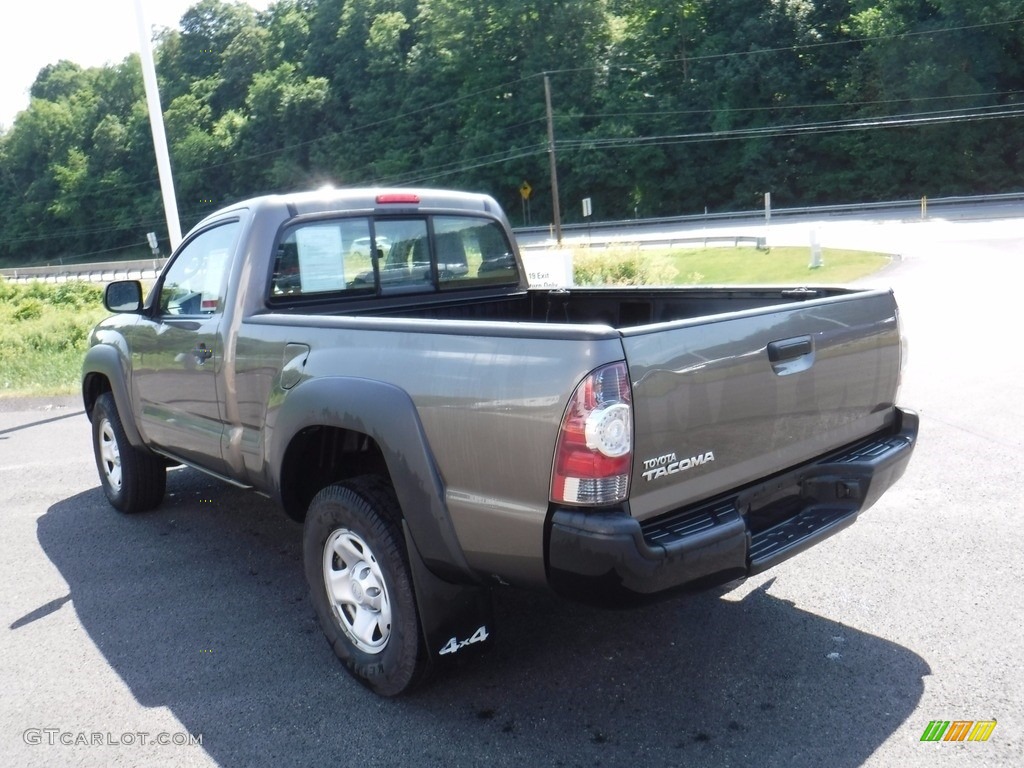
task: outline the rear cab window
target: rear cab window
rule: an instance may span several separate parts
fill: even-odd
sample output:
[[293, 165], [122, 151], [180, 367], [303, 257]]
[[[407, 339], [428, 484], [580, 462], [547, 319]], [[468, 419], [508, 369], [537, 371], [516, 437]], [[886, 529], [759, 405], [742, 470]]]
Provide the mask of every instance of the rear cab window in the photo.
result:
[[285, 305], [313, 299], [325, 300], [410, 294], [431, 294], [500, 285], [518, 285], [519, 275], [512, 248], [500, 223], [483, 216], [445, 214], [411, 215], [341, 216], [296, 222], [285, 228], [277, 243], [268, 301], [271, 305]]

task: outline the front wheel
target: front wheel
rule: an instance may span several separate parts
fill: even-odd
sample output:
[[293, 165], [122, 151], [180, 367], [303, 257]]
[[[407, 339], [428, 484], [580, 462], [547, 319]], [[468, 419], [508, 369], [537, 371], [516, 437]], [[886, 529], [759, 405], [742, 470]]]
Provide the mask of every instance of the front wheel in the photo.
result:
[[92, 433], [95, 458], [101, 484], [110, 504], [120, 511], [127, 514], [144, 511], [157, 506], [164, 496], [166, 485], [166, 465], [160, 457], [134, 447], [128, 440], [112, 394], [107, 391], [97, 399], [92, 412]]
[[382, 696], [395, 696], [413, 687], [422, 678], [426, 665], [425, 645], [420, 629], [407, 555], [399, 524], [399, 505], [391, 487], [379, 477], [365, 477], [324, 488], [315, 496], [307, 512], [304, 530], [304, 566], [313, 604], [329, 644], [349, 672], [361, 683]]

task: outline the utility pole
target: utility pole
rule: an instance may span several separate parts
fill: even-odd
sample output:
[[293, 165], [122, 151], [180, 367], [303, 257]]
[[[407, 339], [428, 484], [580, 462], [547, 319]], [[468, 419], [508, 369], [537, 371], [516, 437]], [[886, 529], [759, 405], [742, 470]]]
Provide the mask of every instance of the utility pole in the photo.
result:
[[549, 75], [545, 72], [544, 79], [549, 155], [551, 178], [553, 213], [553, 218], [556, 241], [560, 246], [562, 240], [556, 154], [555, 145], [550, 82]]
[[164, 205], [171, 251], [177, 248], [182, 239], [181, 227], [178, 212], [160, 100], [158, 89], [149, 30], [145, 22], [141, 0], [135, 0], [140, 49], [141, 62], [150, 121], [155, 147], [158, 170]]

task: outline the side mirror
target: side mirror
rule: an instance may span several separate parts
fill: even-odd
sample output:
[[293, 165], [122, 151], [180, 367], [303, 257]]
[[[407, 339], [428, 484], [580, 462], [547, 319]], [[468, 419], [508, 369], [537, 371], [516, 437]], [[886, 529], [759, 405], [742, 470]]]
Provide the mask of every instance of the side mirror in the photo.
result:
[[128, 281], [116, 281], [107, 285], [104, 292], [104, 305], [107, 310], [116, 313], [136, 313], [141, 311], [143, 304], [141, 283], [135, 279]]

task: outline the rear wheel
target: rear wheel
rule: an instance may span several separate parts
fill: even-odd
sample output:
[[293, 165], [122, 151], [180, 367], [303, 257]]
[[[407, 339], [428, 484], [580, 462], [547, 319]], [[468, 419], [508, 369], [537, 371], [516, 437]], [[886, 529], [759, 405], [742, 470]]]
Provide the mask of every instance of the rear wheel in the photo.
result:
[[99, 397], [94, 405], [92, 415], [92, 434], [95, 459], [102, 487], [109, 502], [118, 510], [127, 514], [148, 510], [158, 505], [164, 496], [166, 485], [166, 466], [163, 460], [155, 455], [135, 448], [128, 440], [112, 394], [107, 391]]
[[304, 564], [312, 599], [320, 624], [335, 654], [358, 681], [380, 695], [393, 697], [413, 687], [422, 678], [426, 665], [426, 652], [420, 629], [407, 555], [399, 524], [399, 507], [392, 488], [379, 477], [365, 477], [326, 487], [315, 496], [307, 512], [304, 531]]

